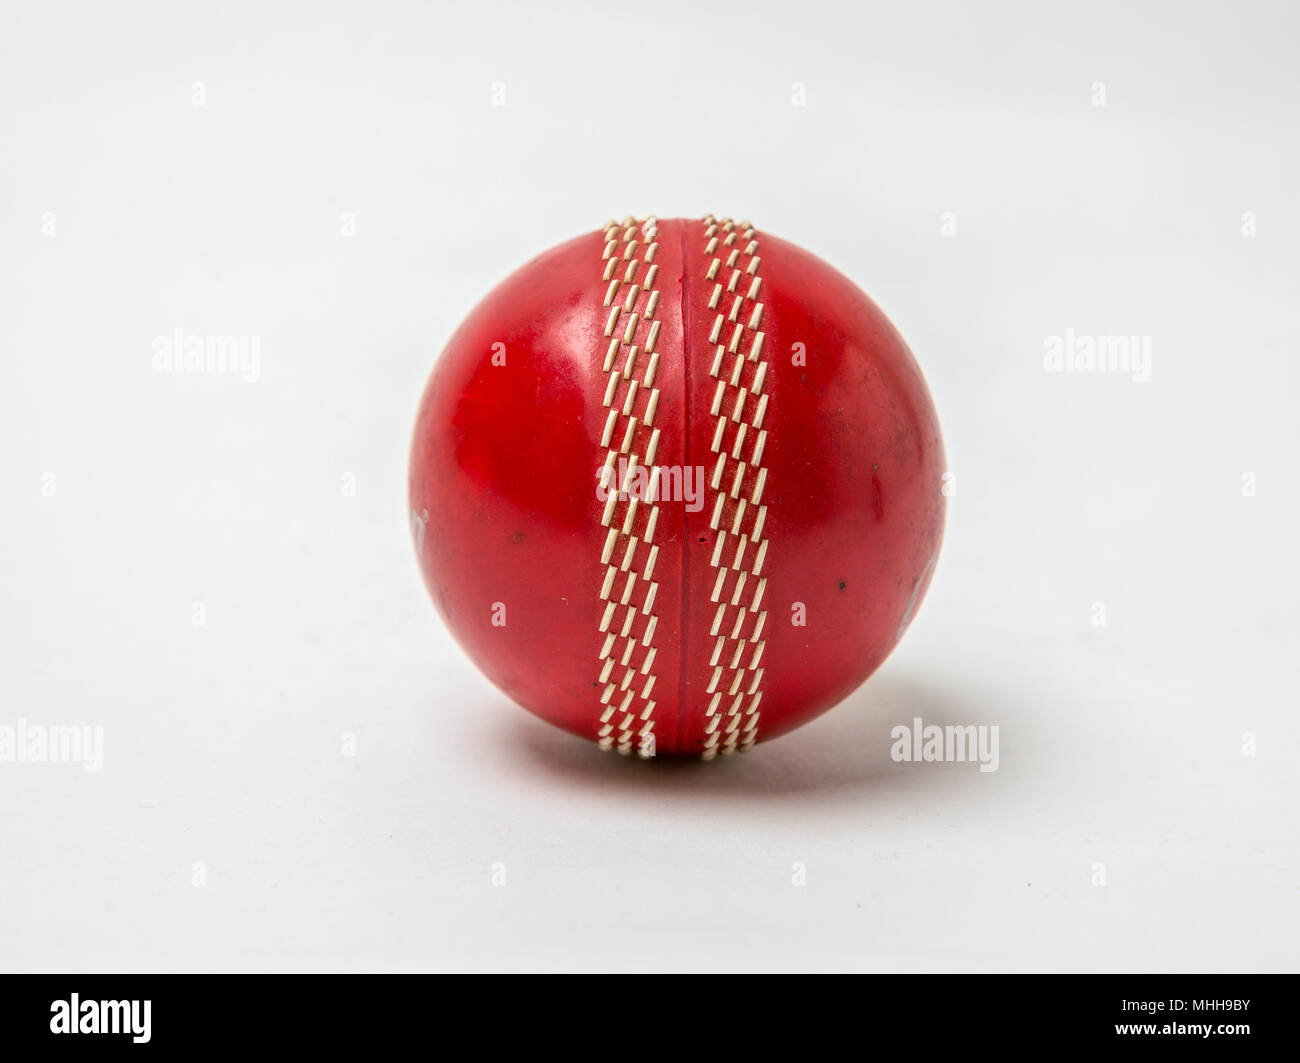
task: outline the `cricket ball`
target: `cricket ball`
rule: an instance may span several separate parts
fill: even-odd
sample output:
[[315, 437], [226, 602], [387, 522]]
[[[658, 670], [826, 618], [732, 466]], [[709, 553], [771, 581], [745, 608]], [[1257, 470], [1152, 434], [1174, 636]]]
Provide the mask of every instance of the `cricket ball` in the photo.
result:
[[456, 331], [436, 365], [419, 406], [410, 462], [411, 529], [426, 585], [447, 626], [478, 667], [509, 697], [549, 722], [621, 754], [724, 757], [789, 731], [842, 701], [878, 667], [905, 632], [932, 578], [944, 521], [944, 458], [937, 416], [917, 362], [889, 320], [851, 280], [803, 249], [740, 222], [708, 216], [700, 220], [629, 219], [580, 236], [529, 261], [486, 296]]

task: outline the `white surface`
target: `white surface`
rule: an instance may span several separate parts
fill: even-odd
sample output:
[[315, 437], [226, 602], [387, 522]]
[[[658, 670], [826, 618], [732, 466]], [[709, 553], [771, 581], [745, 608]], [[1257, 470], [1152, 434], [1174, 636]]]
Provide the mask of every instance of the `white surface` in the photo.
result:
[[[0, 473], [3, 477], [0, 721], [103, 726], [105, 767], [0, 763], [0, 967], [7, 969], [1295, 969], [1297, 935], [1297, 349], [1297, 17], [1285, 4], [1091, 5], [1045, 16], [1040, 5], [667, 4], [539, 11], [535, 5], [6, 5], [0, 43]], [[615, 214], [728, 212], [809, 247], [860, 281], [908, 337], [936, 394], [957, 489], [935, 585], [905, 643], [860, 694], [822, 720], [745, 758], [709, 767], [627, 763], [550, 729], [498, 695], [451, 644], [419, 583], [404, 517], [405, 457], [415, 404], [437, 349], [487, 287], [529, 256]], [[1001, 727], [1001, 769], [890, 762], [888, 729], [910, 719]], [[1067, 331], [1151, 336], [1152, 379], [1044, 372], [1043, 338]], [[153, 373], [153, 338], [173, 331], [261, 337], [261, 378]]]

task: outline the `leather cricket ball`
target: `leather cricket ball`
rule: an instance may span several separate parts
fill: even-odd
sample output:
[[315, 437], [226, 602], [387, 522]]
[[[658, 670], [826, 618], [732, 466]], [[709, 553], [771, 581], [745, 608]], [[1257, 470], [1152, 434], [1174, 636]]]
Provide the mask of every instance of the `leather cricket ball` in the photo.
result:
[[944, 523], [944, 456], [935, 410], [915, 358], [887, 318], [853, 282], [808, 252], [742, 222], [708, 216], [701, 220], [626, 219], [580, 236], [531, 260], [487, 295], [455, 333], [435, 366], [419, 407], [410, 462], [411, 527], [426, 586], [452, 633], [481, 670], [512, 699], [549, 722], [621, 754], [717, 757], [786, 733], [843, 700], [882, 663], [910, 623], [932, 577]]

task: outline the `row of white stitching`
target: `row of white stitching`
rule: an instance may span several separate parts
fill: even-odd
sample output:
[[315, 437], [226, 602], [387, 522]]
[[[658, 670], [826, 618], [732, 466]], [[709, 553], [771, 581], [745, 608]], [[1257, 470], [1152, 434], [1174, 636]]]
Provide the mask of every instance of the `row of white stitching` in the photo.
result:
[[717, 422], [710, 449], [716, 458], [709, 483], [714, 493], [709, 527], [717, 534], [710, 563], [716, 572], [709, 601], [716, 605], [709, 633], [712, 640], [703, 759], [750, 750], [757, 738], [763, 689], [766, 610], [761, 607], [767, 580], [764, 574], [768, 544], [765, 534], [767, 507], [763, 502], [767, 471], [762, 462], [768, 434], [764, 426], [769, 397], [764, 393], [768, 364], [762, 357], [764, 338], [759, 249], [755, 231], [748, 223], [710, 217], [703, 219], [709, 308], [715, 314], [707, 340], [714, 349], [709, 373], [717, 381], [709, 410]]
[[[600, 522], [607, 529], [601, 556], [602, 577], [598, 684], [602, 686], [597, 740], [600, 748], [628, 755], [634, 746], [641, 757], [654, 756], [655, 630], [659, 619], [653, 608], [659, 584], [653, 578], [659, 548], [654, 541], [658, 519], [657, 478], [653, 477], [643, 499], [627, 489], [638, 467], [653, 468], [661, 432], [655, 424], [660, 394], [657, 386], [659, 321], [655, 319], [660, 301], [657, 221], [652, 215], [639, 225], [634, 218], [608, 223], [604, 230], [604, 370], [608, 378], [603, 400], [607, 413], [600, 444], [608, 451], [600, 472], [607, 496]], [[623, 481], [617, 481], [620, 459], [625, 462]]]

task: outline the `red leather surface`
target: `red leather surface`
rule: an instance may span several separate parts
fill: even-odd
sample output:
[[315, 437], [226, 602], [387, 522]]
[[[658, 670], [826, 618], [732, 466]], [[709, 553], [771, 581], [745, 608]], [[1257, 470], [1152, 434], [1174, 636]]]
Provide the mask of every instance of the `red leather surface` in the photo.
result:
[[[626, 670], [620, 657], [610, 680], [635, 670], [635, 681], [623, 684], [642, 706], [645, 625], [653, 614], [653, 753], [699, 755], [709, 743], [709, 685], [720, 662], [725, 671], [713, 694], [738, 674], [746, 712], [757, 668], [759, 705], [734, 731], [763, 741], [795, 728], [851, 694], [886, 658], [925, 594], [942, 534], [944, 457], [935, 413], [920, 371], [891, 323], [850, 280], [800, 248], [759, 231], [752, 235], [759, 263], [737, 289], [761, 278], [757, 299], [741, 302], [740, 321], [761, 302], [761, 356], [737, 370], [745, 413], [722, 427], [729, 450], [743, 420], [750, 422], [736, 452], [746, 459], [756, 441], [754, 374], [764, 365], [761, 469], [766, 553], [742, 586], [741, 604], [726, 615], [722, 649], [710, 630], [717, 619], [713, 475], [719, 419], [710, 410], [718, 385], [711, 327], [736, 297], [730, 292], [712, 309], [706, 224], [696, 219], [657, 222], [658, 359], [657, 466], [705, 468], [704, 507], [691, 513], [683, 501], [659, 500], [652, 612], [635, 611]], [[607, 419], [605, 233], [593, 230], [534, 259], [501, 283], [472, 311], [440, 356], [420, 404], [409, 467], [412, 522], [426, 586], [452, 633], [485, 674], [517, 703], [572, 733], [595, 739], [614, 712], [601, 702], [603, 549], [608, 545], [596, 475], [609, 450], [601, 442]], [[760, 466], [748, 464], [722, 509], [721, 532], [730, 526], [741, 498], [751, 498]], [[726, 600], [758, 548], [748, 541], [737, 570], [723, 561]], [[755, 636], [756, 609], [746, 608], [760, 579], [765, 623]], [[653, 428], [640, 422], [631, 437], [643, 453]], [[633, 537], [644, 532], [647, 505], [634, 512]], [[758, 506], [746, 505], [739, 531], [751, 528]], [[728, 560], [742, 544], [735, 536], [723, 542]], [[739, 462], [728, 459], [723, 479], [730, 485]], [[734, 702], [727, 689], [715, 716]], [[650, 547], [640, 544], [634, 570]], [[736, 616], [740, 635], [727, 640]], [[725, 669], [740, 648], [736, 671]]]

